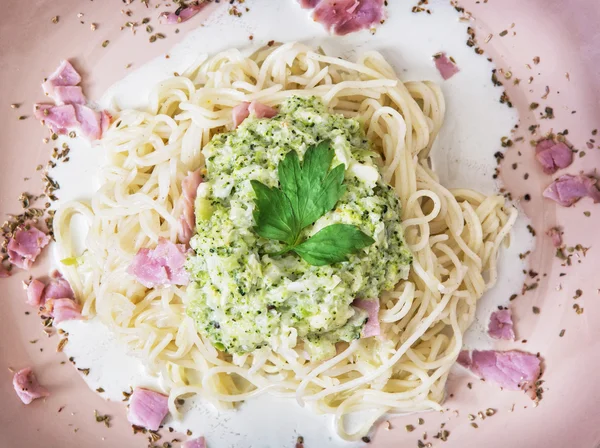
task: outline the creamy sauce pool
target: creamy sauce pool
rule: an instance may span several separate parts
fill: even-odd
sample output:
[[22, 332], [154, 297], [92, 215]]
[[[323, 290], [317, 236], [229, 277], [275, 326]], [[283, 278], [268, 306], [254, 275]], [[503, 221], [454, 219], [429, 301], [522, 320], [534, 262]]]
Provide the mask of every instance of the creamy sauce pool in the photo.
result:
[[[253, 41], [262, 44], [271, 40], [286, 41], [299, 40], [322, 46], [329, 53], [351, 59], [356, 55], [372, 49], [380, 51], [396, 69], [403, 81], [428, 79], [441, 84], [447, 103], [446, 119], [432, 152], [434, 167], [444, 186], [472, 188], [488, 194], [498, 191], [492, 176], [495, 166], [493, 155], [500, 147], [500, 139], [509, 134], [517, 119], [516, 112], [499, 103], [501, 90], [493, 86], [490, 78], [493, 65], [465, 45], [467, 24], [458, 21], [458, 15], [448, 1], [430, 4], [431, 15], [410, 13], [411, 3], [389, 1], [387, 22], [373, 35], [363, 32], [341, 38], [327, 37], [320, 25], [313, 23], [295, 1], [254, 0], [251, 10], [240, 18], [229, 16], [225, 7], [169, 52], [170, 58], [159, 57], [110, 88], [101, 103], [105, 107], [113, 102], [122, 108], [143, 107], [153, 85], [176, 72], [181, 72], [204, 52], [214, 53], [231, 47], [244, 48], [248, 45], [248, 35], [254, 35]], [[297, 406], [294, 401], [265, 396], [249, 400], [236, 411], [221, 413], [197, 397], [186, 401], [182, 421], [168, 417], [165, 424], [183, 432], [190, 428], [196, 435], [204, 434], [211, 447], [293, 447], [297, 436], [303, 435], [307, 447], [331, 448], [352, 446], [336, 438], [331, 430], [331, 417], [313, 414], [311, 410]], [[65, 352], [90, 368], [90, 375], [84, 378], [91, 389], [104, 388], [109, 399], [121, 401], [123, 392], [134, 386], [161, 387], [161, 380], [145, 369], [142, 360], [127, 352], [126, 347], [114, 339], [106, 327], [95, 320], [88, 322], [65, 322], [63, 328], [70, 333]], [[512, 234], [511, 247], [500, 252], [498, 284], [480, 300], [475, 323], [465, 337], [470, 348], [490, 348], [492, 343], [485, 333], [489, 314], [498, 305], [506, 305], [508, 298], [522, 284], [524, 263], [517, 255], [533, 248], [533, 241], [526, 228], [527, 221], [521, 213]], [[91, 179], [101, 161], [101, 155], [88, 149], [84, 142], [71, 142], [71, 163], [56, 168], [53, 175], [61, 183], [61, 201], [90, 197], [97, 187]], [[461, 72], [444, 83], [432, 63], [432, 55], [442, 50], [456, 60]], [[139, 446], [146, 446], [141, 437]]]

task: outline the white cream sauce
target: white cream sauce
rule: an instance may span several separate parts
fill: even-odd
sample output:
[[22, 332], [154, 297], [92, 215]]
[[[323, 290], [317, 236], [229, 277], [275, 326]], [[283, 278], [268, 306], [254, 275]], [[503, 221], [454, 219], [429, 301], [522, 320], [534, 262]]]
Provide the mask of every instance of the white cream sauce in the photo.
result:
[[[445, 186], [471, 188], [488, 194], [497, 191], [498, 186], [492, 177], [495, 166], [494, 153], [499, 150], [501, 137], [508, 136], [518, 117], [515, 111], [498, 102], [502, 90], [493, 86], [490, 78], [493, 65], [466, 45], [468, 23], [460, 22], [457, 13], [447, 0], [429, 2], [432, 15], [411, 13], [412, 2], [389, 1], [387, 22], [373, 35], [366, 31], [341, 38], [328, 36], [320, 25], [312, 22], [295, 0], [254, 0], [249, 11], [239, 18], [231, 17], [224, 7], [169, 52], [170, 58], [159, 57], [128, 76], [109, 89], [99, 104], [105, 107], [116, 106], [120, 108], [143, 107], [153, 86], [175, 72], [182, 72], [202, 54], [213, 53], [233, 47], [246, 48], [251, 34], [256, 45], [263, 45], [270, 40], [283, 41], [299, 40], [322, 46], [327, 52], [350, 59], [363, 52], [373, 49], [380, 51], [396, 69], [403, 80], [432, 80], [441, 84], [447, 103], [446, 120], [432, 152], [434, 166]], [[265, 396], [249, 400], [236, 411], [219, 412], [199, 397], [186, 400], [184, 417], [180, 422], [168, 417], [166, 425], [182, 431], [190, 429], [196, 434], [204, 434], [212, 447], [293, 447], [297, 436], [303, 435], [307, 447], [331, 448], [350, 446], [334, 435], [330, 417], [315, 415], [308, 409], [300, 408], [294, 401]], [[160, 387], [160, 381], [144, 369], [143, 361], [116, 340], [105, 326], [96, 320], [85, 322], [65, 322], [62, 327], [70, 334], [65, 353], [92, 369], [86, 379], [91, 389], [104, 388], [106, 398], [121, 401], [123, 392], [137, 386]], [[517, 255], [533, 248], [533, 241], [526, 228], [528, 222], [522, 213], [512, 235], [511, 246], [500, 254], [498, 284], [481, 299], [475, 324], [468, 332], [465, 343], [471, 348], [488, 348], [492, 345], [486, 331], [489, 314], [499, 305], [506, 305], [511, 294], [518, 292], [524, 280], [524, 264]], [[70, 141], [71, 163], [56, 168], [54, 175], [62, 187], [61, 201], [89, 198], [98, 186], [92, 180], [101, 161], [100, 151], [91, 151], [87, 143]], [[443, 50], [456, 61], [462, 72], [444, 82], [433, 65], [432, 55]]]

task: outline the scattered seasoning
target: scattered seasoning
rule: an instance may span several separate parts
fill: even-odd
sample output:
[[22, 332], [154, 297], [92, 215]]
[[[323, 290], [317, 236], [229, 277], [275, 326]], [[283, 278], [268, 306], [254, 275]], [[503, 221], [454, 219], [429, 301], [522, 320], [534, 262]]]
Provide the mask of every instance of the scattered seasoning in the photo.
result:
[[583, 293], [584, 292], [580, 289], [577, 289], [574, 296], [573, 295], [573, 299], [577, 299], [581, 297]]
[[468, 384], [467, 382], [467, 387], [470, 389], [472, 389], [472, 384], [470, 381]]
[[560, 335], [558, 336], [562, 338], [565, 334], [566, 330], [564, 329], [562, 329], [559, 334]]
[[477, 423], [473, 422], [472, 424], [471, 422], [471, 426], [476, 429], [478, 428], [478, 427]]
[[102, 47], [105, 48], [109, 45], [110, 41], [109, 43], [109, 40], [105, 40], [102, 44]]
[[531, 308], [533, 309], [532, 310], [534, 314], [540, 314], [540, 308], [535, 306]]
[[471, 414], [469, 414], [468, 417], [469, 420], [472, 421], [476, 419], [475, 415]]
[[425, 422], [423, 418], [419, 418], [418, 420], [418, 424], [421, 425], [423, 425]]
[[540, 58], [541, 57], [537, 56], [533, 58], [533, 61], [535, 65], [538, 65], [540, 62]]
[[95, 31], [97, 28], [97, 24], [95, 23], [91, 23], [90, 25], [91, 31]]
[[531, 109], [529, 110], [534, 110], [538, 108], [539, 107], [539, 103], [535, 102], [532, 102], [529, 107]]
[[53, 24], [57, 24], [59, 21], [59, 16], [53, 16], [51, 20]]
[[24, 120], [28, 118], [27, 116], [19, 116], [18, 119], [20, 120]]
[[529, 232], [532, 236], [536, 236], [536, 232], [535, 231], [531, 225], [527, 225], [527, 228]]
[[156, 39], [156, 35], [151, 35], [149, 38], [149, 42], [151, 43], [155, 42], [157, 38]]
[[96, 389], [96, 392], [101, 393], [105, 392], [105, 389], [101, 387], [100, 387]]
[[83, 375], [88, 376], [90, 372], [90, 369], [88, 368], [78, 368], [77, 370], [81, 372]]
[[413, 432], [415, 428], [413, 425], [406, 425], [406, 427], [405, 428], [407, 432]]
[[68, 338], [62, 338], [58, 344], [56, 351], [58, 352], [62, 352], [64, 348], [68, 342]]
[[370, 443], [371, 441], [371, 439], [367, 436], [363, 436], [361, 440], [365, 443]]
[[502, 37], [506, 36], [508, 33], [508, 31], [506, 30], [504, 30], [498, 34], [500, 35], [498, 36]]
[[493, 416], [493, 414], [494, 416], [496, 412], [497, 411], [491, 408], [487, 408], [489, 409], [486, 409], [485, 414], [489, 417]]
[[110, 427], [110, 423], [111, 417], [108, 415], [103, 415], [99, 414], [97, 410], [94, 410], [94, 414], [96, 422], [100, 423], [104, 423], [104, 425], [108, 428]]
[[553, 108], [549, 107], [545, 107], [545, 114], [540, 117], [543, 119], [553, 119], [555, 118], [553, 110]]
[[13, 109], [18, 109], [20, 106], [20, 104], [16, 103], [14, 103], [9, 106]]
[[585, 211], [583, 212], [584, 216], [589, 217], [591, 216], [591, 212], [587, 211]]

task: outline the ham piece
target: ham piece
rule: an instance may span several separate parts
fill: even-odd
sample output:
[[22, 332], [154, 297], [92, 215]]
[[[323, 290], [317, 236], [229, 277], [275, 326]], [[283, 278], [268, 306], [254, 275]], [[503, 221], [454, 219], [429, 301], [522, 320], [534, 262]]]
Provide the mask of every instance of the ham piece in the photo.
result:
[[593, 177], [581, 174], [577, 175], [572, 175], [568, 174], [559, 177], [549, 185], [543, 193], [543, 196], [556, 202], [565, 207], [569, 207], [584, 197], [590, 197], [596, 203], [600, 202], [600, 191], [597, 185], [598, 180]]
[[58, 299], [47, 298], [44, 306], [46, 311], [53, 319], [53, 324], [55, 325], [68, 320], [81, 319], [81, 309], [74, 299], [66, 298], [56, 298]]
[[274, 108], [255, 101], [251, 102], [243, 102], [236, 106], [232, 110], [232, 116], [234, 124], [234, 128], [237, 128], [251, 113], [257, 118], [273, 118], [278, 114], [278, 110]]
[[37, 119], [44, 122], [46, 126], [50, 128], [55, 134], [67, 134], [72, 129], [78, 128], [79, 124], [74, 106], [69, 104], [56, 106], [48, 104], [36, 104], [34, 107], [34, 114]]
[[18, 396], [24, 404], [29, 404], [36, 399], [49, 396], [49, 392], [44, 387], [40, 385], [34, 373], [31, 368], [25, 368], [15, 373], [13, 380], [13, 386]]
[[76, 117], [78, 124], [78, 128], [83, 135], [90, 140], [96, 140], [100, 138], [102, 133], [101, 114], [98, 112], [86, 106], [78, 104], [74, 105]]
[[10, 263], [18, 267], [24, 269], [30, 269], [42, 250], [50, 241], [50, 237], [38, 229], [32, 226], [28, 229], [22, 228], [18, 229], [8, 243], [7, 248]]
[[559, 228], [555, 227], [551, 227], [546, 233], [551, 239], [554, 247], [558, 248], [562, 246], [563, 244], [562, 238], [562, 234]]
[[128, 420], [132, 425], [139, 426], [154, 431], [158, 430], [162, 422], [168, 413], [168, 396], [143, 388], [135, 388], [129, 399]]
[[514, 350], [505, 352], [489, 350], [481, 351], [474, 350], [470, 356], [461, 353], [462, 359], [459, 363], [468, 368], [479, 377], [487, 381], [491, 381], [503, 388], [511, 390], [523, 390], [528, 391], [533, 390], [541, 372], [541, 360], [535, 355]]
[[83, 93], [81, 86], [58, 86], [54, 88], [54, 98], [57, 104], [61, 105], [68, 104], [86, 104], [87, 100]]
[[445, 53], [441, 53], [434, 55], [434, 62], [437, 69], [444, 80], [449, 79], [460, 71], [457, 65], [450, 60]]
[[174, 12], [163, 12], [159, 17], [159, 22], [162, 24], [177, 24], [182, 23], [190, 19], [200, 12], [204, 7], [208, 5], [208, 2], [203, 2], [197, 5], [190, 5], [186, 7], [180, 8]]
[[550, 138], [546, 138], [539, 141], [536, 146], [536, 158], [542, 167], [545, 174], [553, 174], [558, 170], [570, 166], [573, 161], [573, 151], [563, 142], [556, 142]]
[[367, 311], [368, 315], [367, 323], [365, 325], [362, 331], [362, 337], [367, 338], [372, 336], [376, 336], [380, 334], [380, 330], [379, 313], [380, 303], [378, 299], [365, 300], [361, 299], [355, 299], [352, 304], [354, 306], [361, 309]]
[[500, 310], [492, 313], [490, 319], [488, 329], [488, 333], [493, 339], [514, 340], [515, 336], [512, 319], [512, 315], [510, 310]]
[[206, 444], [205, 439], [204, 437], [200, 437], [195, 439], [187, 441], [183, 443], [182, 448], [206, 448]]
[[63, 278], [60, 274], [56, 272], [53, 275], [50, 281], [47, 285], [39, 279], [33, 279], [30, 283], [27, 289], [27, 302], [29, 305], [37, 307], [44, 306], [48, 299], [67, 299], [74, 300], [74, 294], [67, 280]]
[[311, 1], [301, 0], [302, 7], [311, 7], [314, 3], [313, 18], [316, 22], [320, 23], [329, 31], [339, 35], [344, 35], [364, 29], [368, 29], [381, 22], [384, 17], [384, 0], [322, 0], [317, 2]]
[[186, 285], [189, 281], [189, 276], [184, 267], [186, 259], [186, 247], [182, 244], [176, 244], [167, 239], [161, 238], [156, 248], [152, 249], [144, 248], [139, 250], [128, 269], [128, 273], [133, 276], [142, 284], [148, 288], [169, 284], [182, 285]]
[[198, 188], [202, 181], [200, 169], [190, 173], [182, 180], [182, 193], [179, 200], [182, 206], [182, 215], [179, 221], [180, 228], [178, 238], [181, 243], [188, 244], [194, 232], [196, 226], [196, 222], [194, 210], [197, 193]]
[[54, 97], [56, 87], [71, 86], [77, 86], [82, 80], [80, 75], [68, 60], [63, 60], [54, 73], [50, 75], [46, 81], [41, 85], [44, 91], [49, 97]]

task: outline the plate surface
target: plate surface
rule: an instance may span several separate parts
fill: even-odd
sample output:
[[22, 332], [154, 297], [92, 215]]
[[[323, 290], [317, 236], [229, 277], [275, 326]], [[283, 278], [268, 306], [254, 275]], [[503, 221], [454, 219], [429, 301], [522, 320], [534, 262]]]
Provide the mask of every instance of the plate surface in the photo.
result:
[[[544, 360], [544, 397], [537, 407], [522, 394], [509, 393], [457, 371], [448, 384], [447, 412], [422, 414], [425, 424], [409, 435], [404, 426], [417, 423], [416, 415], [391, 419], [391, 428], [379, 428], [369, 447], [417, 446], [418, 439], [445, 447], [571, 447], [594, 448], [600, 441], [600, 428], [597, 424], [600, 385], [593, 374], [600, 366], [600, 327], [595, 320], [600, 314], [599, 236], [600, 206], [585, 200], [566, 210], [542, 199], [541, 192], [550, 181], [535, 165], [528, 126], [539, 125], [538, 134], [568, 130], [568, 139], [580, 152], [569, 172], [590, 171], [600, 166], [600, 136], [593, 137], [592, 130], [600, 127], [600, 10], [595, 0], [544, 0], [489, 2], [470, 0], [460, 4], [475, 17], [471, 21], [479, 44], [506, 75], [500, 77], [521, 117], [519, 128], [526, 138], [508, 149], [501, 168], [504, 182], [515, 200], [529, 194], [532, 199], [520, 201], [538, 234], [536, 249], [529, 256], [530, 268], [542, 274], [539, 286], [512, 303], [519, 341], [501, 347], [540, 352]], [[116, 0], [89, 2], [69, 0], [5, 0], [0, 26], [0, 124], [0, 219], [21, 208], [17, 199], [22, 192], [41, 189], [35, 167], [48, 161], [52, 146], [41, 143], [46, 131], [31, 117], [18, 121], [18, 116], [31, 114], [31, 104], [43, 100], [39, 82], [63, 57], [73, 58], [82, 69], [86, 94], [95, 99], [127, 73], [126, 64], [136, 68], [162, 54], [202, 22], [202, 16], [178, 27], [182, 31], [150, 44], [142, 26], [134, 37], [129, 29], [119, 30], [130, 19], [120, 11], [131, 9], [137, 19], [150, 15], [155, 23], [159, 10], [152, 8], [146, 11], [138, 1], [128, 5]], [[145, 438], [131, 434], [122, 403], [109, 403], [88, 388], [80, 375], [56, 349], [57, 338], [46, 338], [34, 313], [28, 315], [21, 282], [29, 277], [22, 271], [7, 280], [0, 280], [3, 305], [0, 352], [0, 392], [3, 404], [0, 414], [0, 446], [72, 448], [118, 446], [127, 447], [148, 446]], [[52, 397], [25, 407], [15, 396], [8, 367], [20, 368], [29, 365], [34, 366], [42, 383], [52, 390]], [[562, 266], [544, 232], [555, 224], [563, 227], [567, 246], [591, 247], [585, 257], [572, 256], [572, 266]], [[246, 5], [264, 9], [260, 36], [268, 36], [269, 24], [278, 18], [261, 0], [246, 0]], [[467, 415], [494, 408], [496, 415], [477, 421], [479, 428], [472, 428]], [[555, 119], [541, 119], [539, 112], [530, 110], [531, 102], [540, 102], [541, 108], [552, 107]], [[113, 416], [110, 430], [94, 421], [93, 410]], [[446, 443], [433, 438], [443, 422], [451, 433]], [[49, 251], [30, 274], [46, 274]], [[299, 8], [298, 19], [314, 26]], [[584, 314], [575, 314], [574, 303], [584, 308]], [[481, 148], [492, 156], [499, 148]], [[22, 106], [15, 111], [8, 106], [14, 102]], [[393, 27], [393, 15], [384, 26]], [[97, 24], [97, 31], [90, 31], [91, 22]], [[584, 293], [575, 301], [576, 289]], [[532, 313], [533, 306], [540, 308], [540, 314]], [[91, 176], [91, 171], [72, 175]]]

